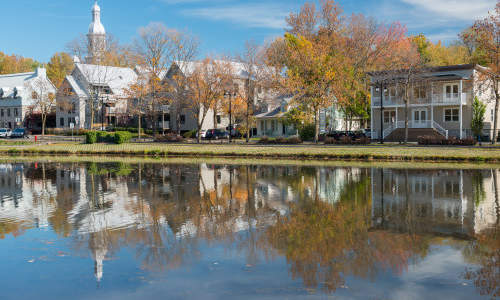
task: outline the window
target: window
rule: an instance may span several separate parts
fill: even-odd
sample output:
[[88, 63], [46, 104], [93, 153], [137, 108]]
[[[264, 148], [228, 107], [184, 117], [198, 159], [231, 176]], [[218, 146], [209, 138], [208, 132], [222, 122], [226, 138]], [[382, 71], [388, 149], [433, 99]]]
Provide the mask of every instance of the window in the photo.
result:
[[459, 85], [457, 84], [452, 84], [450, 85], [446, 85], [445, 88], [445, 98], [447, 99], [458, 98], [459, 89]]
[[181, 124], [185, 124], [186, 120], [185, 115], [181, 115], [180, 118], [180, 122]]
[[32, 99], [38, 99], [38, 94], [37, 93], [33, 91], [32, 94]]
[[4, 117], [4, 109], [1, 109], [0, 112], [0, 116], [3, 117]]
[[10, 109], [7, 109], [7, 116], [10, 117], [11, 115]]
[[221, 117], [222, 116], [218, 115], [217, 114], [216, 119], [217, 124], [221, 124]]
[[16, 118], [19, 114], [18, 113], [18, 109], [16, 108], [14, 108], [14, 116], [16, 116]]
[[459, 121], [459, 109], [445, 109], [444, 112], [444, 121], [447, 122], [455, 122]]
[[394, 123], [395, 121], [396, 116], [396, 112], [394, 111], [384, 111], [384, 123]]
[[65, 121], [64, 123], [64, 118], [60, 118], [60, 127], [64, 127]]
[[426, 97], [426, 88], [424, 87], [414, 87], [414, 95], [415, 99], [425, 99]]
[[73, 90], [70, 88], [65, 88], [63, 91], [63, 92], [65, 96], [69, 96], [73, 95]]
[[264, 126], [265, 122], [263, 121], [262, 120], [260, 124], [262, 125], [260, 126], [262, 131], [266, 130], [265, 129], [265, 124]]
[[170, 114], [165, 114], [165, 120], [166, 122], [170, 122]]
[[391, 98], [395, 98], [396, 96], [396, 91], [397, 91], [396, 87], [391, 87], [389, 90], [389, 95]]
[[271, 123], [271, 130], [273, 133], [276, 129], [276, 120], [272, 120]]

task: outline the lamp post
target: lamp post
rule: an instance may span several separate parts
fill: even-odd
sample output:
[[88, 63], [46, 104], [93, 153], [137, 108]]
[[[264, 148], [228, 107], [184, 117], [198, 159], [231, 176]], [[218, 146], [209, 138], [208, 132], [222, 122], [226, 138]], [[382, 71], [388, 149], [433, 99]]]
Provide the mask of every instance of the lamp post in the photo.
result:
[[236, 95], [236, 94], [237, 93], [230, 90], [225, 92], [225, 98], [226, 96], [229, 100], [229, 143], [233, 142], [232, 141], [232, 97]]

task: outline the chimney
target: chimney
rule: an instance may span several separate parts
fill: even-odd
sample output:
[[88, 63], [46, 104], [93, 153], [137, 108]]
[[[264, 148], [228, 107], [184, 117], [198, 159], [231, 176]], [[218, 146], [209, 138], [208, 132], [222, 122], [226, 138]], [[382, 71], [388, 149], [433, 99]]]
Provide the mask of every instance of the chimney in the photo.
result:
[[42, 67], [37, 67], [36, 72], [36, 76], [39, 77], [46, 77], [46, 69]]

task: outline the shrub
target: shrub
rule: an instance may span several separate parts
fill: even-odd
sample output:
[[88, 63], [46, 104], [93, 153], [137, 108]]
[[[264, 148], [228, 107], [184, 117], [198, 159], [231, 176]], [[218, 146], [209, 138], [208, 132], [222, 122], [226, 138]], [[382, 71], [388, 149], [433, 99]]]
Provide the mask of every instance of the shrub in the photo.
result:
[[299, 130], [299, 135], [302, 141], [309, 141], [314, 140], [315, 132], [315, 125], [313, 124], [310, 124], [306, 125]]
[[443, 137], [433, 136], [419, 136], [417, 139], [418, 144], [421, 145], [453, 145], [472, 146], [476, 144], [476, 143], [475, 139], [470, 137], [463, 139], [459, 139], [455, 137], [451, 137], [447, 139]]
[[97, 142], [100, 143], [112, 143], [116, 140], [114, 140], [114, 135], [113, 133], [109, 133], [104, 131], [98, 131], [96, 132], [97, 136]]
[[287, 139], [287, 144], [301, 144], [302, 142], [302, 140], [297, 136], [292, 136]]
[[173, 134], [161, 135], [163, 136], [158, 136], [155, 138], [155, 142], [164, 143], [174, 143], [181, 142], [185, 139], [182, 136], [178, 135], [171, 133]]
[[97, 133], [94, 131], [87, 131], [85, 135], [85, 140], [86, 144], [93, 144], [97, 142]]
[[366, 137], [367, 136], [363, 136], [361, 137], [357, 140], [357, 144], [359, 144], [366, 145], [371, 143], [371, 142], [370, 138]]
[[274, 143], [277, 144], [285, 144], [287, 143], [287, 139], [284, 137], [278, 137], [274, 139]]
[[263, 144], [268, 144], [269, 142], [269, 138], [266, 136], [262, 136], [264, 137], [261, 137], [259, 141], [258, 142], [258, 143]]
[[186, 138], [195, 138], [197, 134], [198, 131], [196, 130], [192, 130], [190, 131], [189, 131], [183, 134], [183, 137]]
[[337, 143], [335, 139], [332, 137], [325, 137], [324, 142], [324, 144], [335, 144]]
[[130, 132], [126, 131], [116, 131], [114, 135], [114, 142], [117, 144], [122, 144], [127, 142], [131, 140], [132, 136], [132, 135]]
[[340, 143], [343, 144], [352, 144], [352, 138], [349, 136], [341, 136], [339, 140]]

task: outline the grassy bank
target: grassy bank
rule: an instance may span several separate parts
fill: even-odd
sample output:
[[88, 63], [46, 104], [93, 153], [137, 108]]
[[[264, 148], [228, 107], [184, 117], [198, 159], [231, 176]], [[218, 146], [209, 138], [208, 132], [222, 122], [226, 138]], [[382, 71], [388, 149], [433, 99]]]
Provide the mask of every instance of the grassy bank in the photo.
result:
[[119, 145], [97, 144], [88, 145], [82, 144], [54, 144], [52, 145], [25, 145], [5, 147], [0, 148], [0, 154], [7, 155], [112, 155], [166, 157], [192, 157], [196, 158], [203, 157], [269, 159], [316, 160], [352, 160], [375, 161], [437, 161], [460, 162], [500, 162], [500, 149], [492, 148], [466, 147], [423, 147], [394, 145], [344, 146], [307, 145], [293, 146], [232, 145], [222, 144], [197, 145], [193, 144], [125, 144]]
[[264, 159], [226, 158], [199, 158], [177, 157], [153, 157], [131, 156], [99, 156], [69, 155], [59, 156], [55, 155], [41, 156], [0, 156], [0, 163], [96, 163], [120, 163], [128, 165], [143, 164], [162, 164], [166, 165], [175, 164], [187, 164], [198, 165], [204, 163], [210, 165], [261, 165], [278, 166], [341, 167], [376, 168], [407, 169], [494, 169], [500, 168], [500, 163], [476, 163], [432, 162], [420, 162], [400, 161], [396, 162], [366, 161], [355, 161], [333, 160], [326, 161], [312, 160]]

